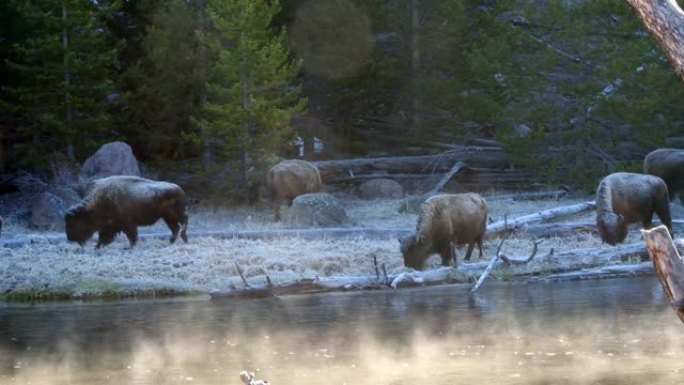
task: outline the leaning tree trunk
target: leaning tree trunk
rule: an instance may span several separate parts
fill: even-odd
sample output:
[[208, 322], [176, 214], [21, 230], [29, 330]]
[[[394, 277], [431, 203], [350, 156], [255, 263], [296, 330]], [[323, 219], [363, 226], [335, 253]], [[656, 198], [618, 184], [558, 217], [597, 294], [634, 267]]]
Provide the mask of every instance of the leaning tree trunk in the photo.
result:
[[626, 0], [641, 19], [647, 29], [664, 51], [677, 75], [684, 81], [684, 13], [675, 0]]
[[659, 226], [650, 230], [642, 230], [643, 235], [653, 264], [658, 277], [673, 309], [674, 309], [681, 321], [684, 322], [684, 262], [680, 256], [666, 227], [664, 226]]

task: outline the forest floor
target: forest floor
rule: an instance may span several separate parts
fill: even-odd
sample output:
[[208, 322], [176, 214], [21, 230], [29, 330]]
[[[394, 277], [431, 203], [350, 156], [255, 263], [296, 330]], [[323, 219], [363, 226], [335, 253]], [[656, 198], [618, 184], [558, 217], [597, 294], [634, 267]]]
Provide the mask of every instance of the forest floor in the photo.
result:
[[[389, 276], [413, 271], [404, 267], [397, 236], [411, 233], [415, 229], [417, 214], [399, 213], [398, 208], [405, 203], [405, 199], [368, 201], [346, 197], [344, 204], [352, 224], [342, 236], [333, 230], [294, 232], [284, 224], [274, 222], [271, 210], [266, 207], [210, 207], [199, 205], [190, 207], [189, 243], [168, 244], [169, 231], [161, 221], [153, 226], [139, 228], [141, 239], [134, 248], [129, 249], [127, 239], [121, 234], [112, 245], [95, 250], [95, 237], [83, 247], [65, 241], [63, 233], [34, 231], [7, 220], [0, 239], [0, 298], [11, 299], [112, 297], [192, 293], [230, 292], [244, 287], [244, 279], [251, 284], [264, 284], [267, 278], [275, 285], [321, 277], [376, 276], [376, 265], [382, 265]], [[543, 210], [593, 200], [591, 195], [538, 200], [515, 200], [499, 194], [483, 194], [487, 200], [490, 221], [497, 221]], [[603, 243], [594, 232], [586, 231], [546, 237], [539, 246], [539, 255], [553, 249], [557, 252], [611, 247]], [[508, 256], [526, 258], [533, 248], [534, 237], [522, 230], [507, 238], [500, 249]], [[500, 238], [488, 238], [484, 245], [484, 256], [480, 259], [476, 250], [471, 261], [459, 264], [459, 268], [469, 265], [485, 267], [501, 245]], [[556, 220], [566, 222], [593, 221], [595, 211], [591, 210]], [[626, 244], [643, 243], [638, 226], [631, 226]], [[435, 254], [427, 262], [425, 270], [437, 269], [441, 259]], [[671, 204], [674, 219], [684, 217], [684, 211], [679, 203]], [[612, 259], [596, 263], [639, 263], [643, 261], [631, 259], [619, 261]], [[534, 275], [555, 270], [547, 265]], [[462, 260], [466, 248], [460, 248], [457, 255]], [[494, 274], [498, 279], [505, 279], [506, 274]], [[243, 236], [250, 232], [258, 232], [254, 237]]]

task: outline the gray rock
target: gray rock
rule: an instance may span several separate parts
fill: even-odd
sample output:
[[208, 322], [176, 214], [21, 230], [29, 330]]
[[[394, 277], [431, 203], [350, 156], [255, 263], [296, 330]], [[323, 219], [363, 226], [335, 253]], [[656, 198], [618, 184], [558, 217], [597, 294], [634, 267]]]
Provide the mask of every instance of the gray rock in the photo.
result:
[[349, 220], [342, 202], [333, 196], [327, 193], [312, 193], [298, 196], [293, 200], [292, 207], [286, 212], [285, 219], [285, 223], [291, 226], [302, 227], [318, 226], [323, 227], [334, 227], [348, 224]]
[[88, 158], [81, 168], [79, 178], [81, 183], [86, 183], [95, 179], [101, 178], [114, 175], [122, 175], [141, 176], [137, 160], [134, 155], [130, 146], [123, 142], [110, 142], [100, 147], [95, 154]]
[[404, 196], [404, 191], [402, 186], [397, 182], [390, 179], [380, 178], [367, 181], [363, 183], [359, 186], [359, 194], [361, 198], [370, 200], [375, 199], [386, 199], [390, 198], [397, 199]]

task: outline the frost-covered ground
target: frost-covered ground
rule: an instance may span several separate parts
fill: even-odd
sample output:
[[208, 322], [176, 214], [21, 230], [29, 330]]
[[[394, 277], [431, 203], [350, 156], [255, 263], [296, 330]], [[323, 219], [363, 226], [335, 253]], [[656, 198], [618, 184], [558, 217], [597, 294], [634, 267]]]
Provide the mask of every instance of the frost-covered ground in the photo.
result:
[[[190, 211], [189, 243], [178, 242], [172, 245], [165, 239], [144, 238], [132, 249], [127, 249], [128, 242], [122, 234], [113, 244], [96, 251], [93, 239], [84, 248], [72, 243], [41, 241], [41, 237], [60, 238], [62, 233], [36, 233], [10, 222], [3, 229], [2, 240], [31, 238], [35, 240], [20, 247], [0, 248], [0, 295], [35, 296], [61, 294], [72, 296], [147, 294], [183, 291], [209, 292], [213, 290], [223, 291], [243, 285], [238, 272], [238, 266], [249, 281], [262, 284], [267, 276], [276, 284], [303, 278], [335, 276], [374, 275], [373, 256], [391, 274], [405, 271], [395, 235], [357, 235], [346, 237], [323, 235], [316, 237], [289, 236], [263, 239], [230, 238], [221, 239], [201, 234], [214, 231], [277, 230], [288, 227], [272, 221], [272, 212], [266, 208], [224, 208], [193, 206]], [[366, 201], [351, 199], [345, 202], [348, 216], [359, 227], [414, 229], [417, 215], [397, 212], [403, 200]], [[489, 215], [493, 221], [536, 212], [544, 209], [592, 200], [591, 196], [573, 198], [526, 201], [516, 201], [485, 195], [488, 199]], [[600, 239], [590, 234], [577, 234], [569, 236], [547, 238], [540, 246], [540, 254], [552, 248], [558, 251], [601, 246]], [[506, 240], [503, 249], [508, 256], [527, 256], [532, 248], [531, 238], [523, 233]], [[485, 241], [484, 258], [493, 256], [500, 242], [497, 238]], [[160, 222], [153, 226], [139, 229], [142, 234], [153, 232], [169, 233], [164, 224]], [[563, 220], [593, 220], [593, 212], [586, 212]], [[640, 238], [637, 228], [633, 228], [627, 242], [637, 242]], [[427, 268], [438, 266], [440, 259], [435, 255], [428, 262]], [[459, 257], [463, 258], [464, 250], [459, 250]], [[472, 258], [477, 262], [477, 251]]]

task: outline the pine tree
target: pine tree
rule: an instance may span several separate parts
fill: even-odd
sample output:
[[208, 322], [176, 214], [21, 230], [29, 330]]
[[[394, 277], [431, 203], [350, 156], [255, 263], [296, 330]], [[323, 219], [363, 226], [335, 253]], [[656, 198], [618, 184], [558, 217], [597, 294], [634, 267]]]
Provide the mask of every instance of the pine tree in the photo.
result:
[[159, 8], [151, 18], [151, 22], [141, 43], [142, 58], [128, 69], [123, 77], [122, 88], [127, 90], [125, 97], [128, 107], [122, 117], [121, 128], [132, 140], [134, 145], [144, 157], [172, 160], [183, 159], [198, 154], [198, 137], [190, 117], [197, 115], [199, 108], [199, 93], [203, 82], [201, 69], [202, 63], [200, 56], [201, 44], [197, 33], [198, 23], [192, 8], [183, 0], [173, 0], [159, 4]]
[[251, 168], [262, 171], [269, 166], [279, 147], [290, 140], [293, 135], [289, 127], [290, 117], [303, 109], [305, 100], [299, 97], [299, 88], [291, 83], [300, 66], [299, 61], [292, 58], [287, 47], [285, 29], [275, 29], [271, 22], [281, 9], [277, 1], [257, 2], [246, 0], [207, 0], [207, 14], [212, 25], [210, 34], [206, 36], [208, 55], [215, 60], [210, 68], [207, 85], [207, 100], [203, 121], [208, 128], [215, 148], [224, 160], [237, 159], [239, 165], [237, 185], [243, 191], [248, 185], [248, 174]]
[[[482, 118], [491, 120], [497, 127], [497, 138], [504, 143], [514, 162], [541, 172], [551, 180], [593, 188], [598, 180], [607, 173], [619, 170], [641, 170], [641, 162], [647, 150], [664, 145], [665, 136], [682, 129], [680, 116], [675, 107], [684, 92], [669, 69], [665, 60], [646, 35], [626, 4], [607, 0], [570, 3], [551, 3], [542, 8], [519, 9], [514, 13], [501, 10], [483, 14], [482, 19], [493, 18], [497, 27], [481, 30], [478, 45], [468, 50], [468, 58], [473, 78], [489, 84], [471, 99], [470, 108]], [[522, 124], [532, 129], [523, 135], [515, 129]]]
[[88, 154], [103, 141], [113, 136], [109, 129], [109, 102], [114, 92], [113, 82], [116, 48], [109, 39], [105, 25], [106, 17], [114, 11], [114, 4], [74, 0], [53, 0], [23, 1], [13, 0], [12, 4], [27, 25], [28, 34], [12, 46], [8, 67], [15, 76], [14, 86], [7, 89], [2, 101], [8, 106], [9, 113], [18, 124], [25, 141], [17, 145], [25, 163], [40, 164], [47, 153], [62, 152], [72, 159]]

